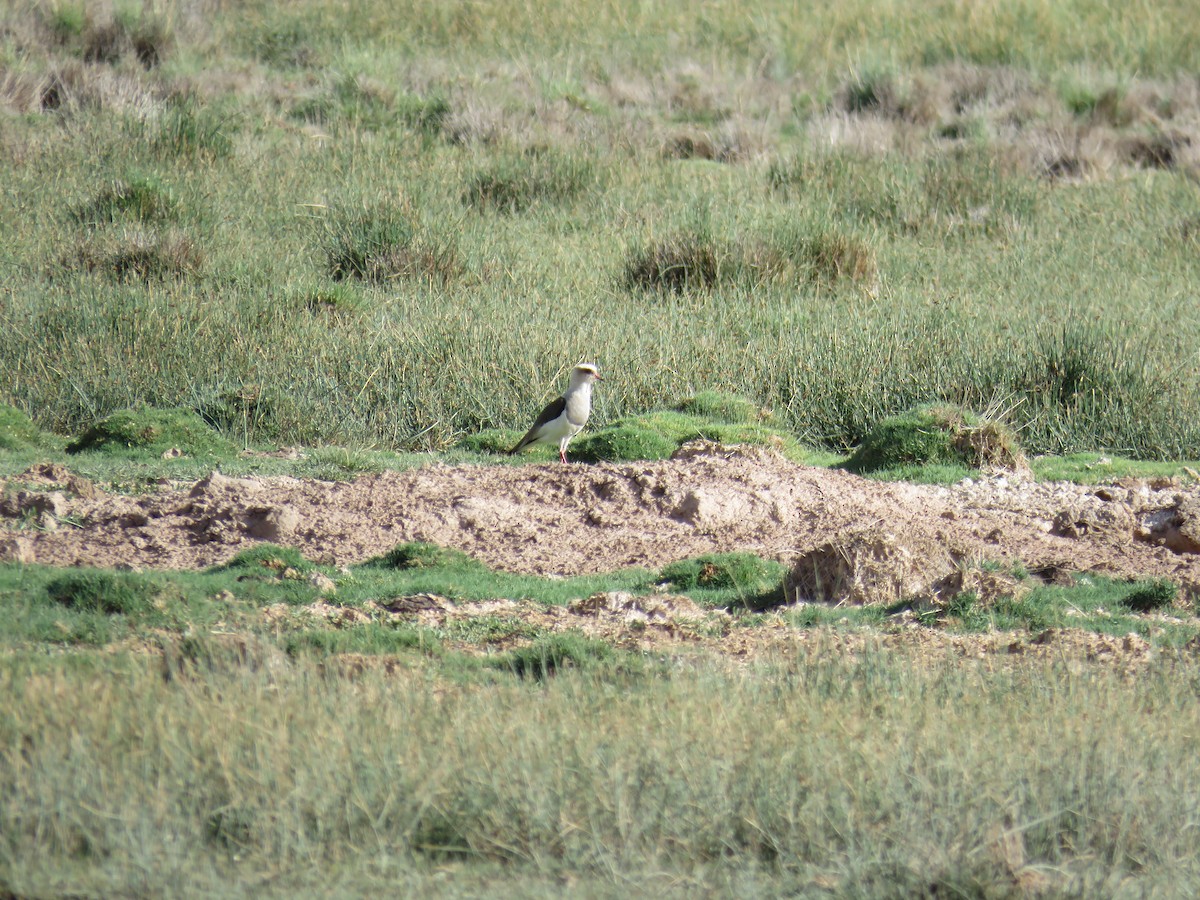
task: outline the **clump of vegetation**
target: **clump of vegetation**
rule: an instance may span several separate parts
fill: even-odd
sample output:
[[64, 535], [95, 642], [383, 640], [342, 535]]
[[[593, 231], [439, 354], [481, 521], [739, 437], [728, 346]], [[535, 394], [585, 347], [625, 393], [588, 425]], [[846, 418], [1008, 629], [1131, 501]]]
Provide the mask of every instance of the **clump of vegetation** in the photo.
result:
[[923, 222], [942, 231], [955, 230], [1000, 235], [1031, 216], [1036, 206], [1039, 191], [1037, 183], [1019, 174], [1015, 160], [990, 149], [981, 150], [970, 146], [955, 148], [951, 153], [935, 155], [926, 161], [921, 185], [923, 196]]
[[463, 203], [481, 209], [491, 209], [504, 213], [520, 213], [537, 203], [570, 203], [595, 184], [596, 175], [593, 163], [585, 156], [534, 148], [523, 155], [501, 158], [472, 176], [462, 194]]
[[663, 431], [646, 424], [641, 420], [621, 420], [606, 428], [575, 441], [571, 449], [571, 456], [577, 460], [590, 462], [607, 461], [652, 460], [669, 458], [679, 446], [679, 441]]
[[938, 465], [960, 465], [972, 469], [995, 468], [1015, 469], [1025, 465], [1024, 456], [1011, 432], [999, 423], [985, 420], [970, 412], [950, 405], [933, 404], [916, 408], [883, 420], [870, 431], [845, 465], [848, 470], [859, 473], [881, 472], [907, 466]]
[[325, 65], [325, 55], [314, 41], [315, 33], [301, 21], [293, 19], [268, 24], [248, 37], [248, 48], [255, 58], [266, 64], [286, 68], [318, 68]]
[[572, 632], [564, 632], [545, 636], [524, 647], [488, 660], [491, 667], [511, 671], [518, 676], [541, 681], [556, 674], [564, 668], [588, 669], [600, 666], [611, 666], [618, 658], [617, 652], [609, 643]]
[[336, 281], [351, 278], [381, 284], [393, 279], [411, 279], [446, 282], [460, 271], [456, 248], [451, 242], [419, 235], [405, 212], [395, 205], [380, 204], [360, 211], [336, 210], [325, 220], [323, 242], [327, 271]]
[[46, 591], [51, 600], [77, 611], [100, 612], [107, 614], [136, 614], [148, 611], [157, 592], [157, 586], [145, 577], [137, 574], [99, 570], [83, 570], [65, 574], [54, 579], [47, 584]]
[[705, 227], [679, 232], [647, 246], [631, 249], [622, 281], [627, 289], [679, 293], [736, 284], [754, 288], [770, 282], [797, 284], [874, 283], [879, 275], [874, 250], [867, 241], [847, 233], [822, 230], [810, 235], [788, 228], [766, 238], [750, 237], [735, 242], [715, 239]]
[[1136, 583], [1133, 587], [1121, 600], [1122, 605], [1135, 612], [1149, 612], [1173, 605], [1178, 595], [1178, 586], [1168, 579], [1155, 579]]
[[[1022, 401], [1021, 414], [1028, 422], [1025, 429], [1036, 433], [1038, 443], [1056, 450], [1088, 450], [1108, 446], [1159, 448], [1166, 443], [1161, 433], [1173, 417], [1165, 408], [1172, 391], [1172, 375], [1168, 369], [1149, 367], [1146, 348], [1133, 345], [1118, 330], [1095, 323], [1071, 323], [1041, 333], [1032, 343], [1014, 352], [1007, 362], [1008, 372], [996, 375], [997, 381], [1005, 378]], [[1090, 444], [1081, 444], [1069, 435], [1090, 434]]]
[[174, 32], [166, 18], [148, 10], [140, 15], [122, 9], [115, 16], [94, 15], [83, 4], [61, 3], [56, 5], [47, 15], [46, 24], [58, 43], [66, 50], [85, 62], [113, 66], [132, 54], [144, 69], [153, 69], [167, 57], [175, 42]]
[[716, 422], [735, 424], [749, 424], [758, 423], [769, 419], [771, 414], [752, 401], [740, 396], [713, 391], [703, 391], [678, 403], [673, 409], [686, 414]]
[[147, 282], [181, 280], [197, 275], [204, 264], [205, 255], [201, 247], [187, 234], [179, 231], [157, 232], [130, 231], [117, 235], [92, 236], [82, 242], [74, 255], [63, 260], [66, 268], [81, 268], [90, 273], [104, 275], [119, 281], [139, 280]]
[[626, 288], [678, 293], [713, 287], [731, 267], [731, 251], [715, 242], [707, 233], [693, 231], [678, 233], [631, 252], [625, 268], [623, 280]]
[[452, 110], [451, 105], [445, 97], [436, 94], [428, 96], [413, 94], [406, 94], [396, 99], [396, 109], [398, 117], [409, 126], [429, 136], [440, 135]]
[[9, 450], [16, 450], [34, 446], [40, 443], [41, 435], [40, 430], [25, 412], [10, 405], [0, 404], [0, 449]]
[[170, 104], [158, 120], [146, 124], [146, 137], [153, 152], [160, 157], [212, 161], [226, 158], [232, 153], [233, 143], [230, 133], [234, 123], [211, 107], [202, 106], [195, 98], [183, 97]]
[[76, 208], [72, 213], [72, 218], [79, 223], [92, 227], [128, 220], [144, 223], [163, 221], [175, 218], [178, 210], [178, 202], [170, 188], [154, 177], [135, 173], [127, 178], [114, 180], [100, 189], [92, 199]]
[[220, 572], [240, 570], [257, 571], [266, 569], [278, 576], [289, 570], [298, 573], [305, 574], [315, 570], [314, 564], [305, 558], [297, 548], [283, 547], [268, 543], [261, 543], [239, 553], [225, 563], [214, 567], [212, 571]]
[[894, 73], [882, 67], [875, 67], [854, 72], [841, 88], [838, 99], [841, 106], [846, 112], [854, 114], [868, 113], [906, 118], [908, 108]]
[[764, 559], [753, 554], [740, 552], [708, 554], [676, 562], [664, 567], [659, 574], [660, 581], [669, 582], [674, 591], [714, 591], [737, 596], [732, 605], [755, 609], [760, 609], [784, 602], [784, 581], [788, 571], [787, 567], [777, 561]]
[[386, 554], [368, 561], [367, 565], [398, 570], [429, 569], [449, 569], [485, 571], [487, 566], [462, 551], [424, 542], [407, 542], [398, 545]]
[[66, 447], [68, 454], [92, 450], [117, 451], [134, 449], [155, 452], [177, 449], [190, 456], [218, 456], [232, 455], [235, 451], [233, 444], [208, 426], [202, 418], [193, 411], [179, 408], [163, 409], [142, 407], [115, 412], [94, 425]]
[[835, 231], [823, 231], [806, 239], [801, 246], [799, 257], [813, 282], [827, 284], [833, 284], [843, 280], [852, 282], [873, 283], [878, 279], [878, 269], [874, 251], [869, 243], [852, 235]]
[[299, 103], [292, 112], [293, 118], [330, 127], [345, 124], [357, 129], [381, 130], [397, 119], [390, 92], [373, 80], [354, 74], [347, 74], [333, 80], [322, 92]]
[[456, 447], [473, 452], [501, 455], [507, 454], [510, 449], [520, 440], [521, 433], [515, 430], [508, 429], [488, 428], [465, 436], [457, 442]]
[[284, 654], [270, 639], [251, 634], [225, 633], [214, 634], [201, 631], [186, 634], [180, 638], [162, 636], [159, 641], [162, 657], [162, 672], [165, 681], [190, 678], [205, 679], [214, 676], [231, 674], [237, 676], [255, 672], [278, 670], [285, 662]]

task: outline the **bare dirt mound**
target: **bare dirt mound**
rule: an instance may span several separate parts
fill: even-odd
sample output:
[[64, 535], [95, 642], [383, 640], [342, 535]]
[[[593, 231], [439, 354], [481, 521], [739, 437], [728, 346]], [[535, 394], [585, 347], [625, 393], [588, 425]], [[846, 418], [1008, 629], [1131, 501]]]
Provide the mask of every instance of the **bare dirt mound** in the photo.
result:
[[[813, 554], [837, 552], [884, 567], [891, 557], [926, 576], [903, 575], [899, 583], [942, 578], [956, 564], [973, 561], [1020, 562], [1028, 568], [1172, 578], [1190, 590], [1200, 587], [1200, 489], [1138, 482], [1098, 488], [999, 477], [950, 488], [875, 482], [841, 471], [795, 465], [769, 450], [690, 445], [669, 461], [617, 464], [504, 467], [434, 465], [336, 483], [288, 478], [229, 478], [216, 473], [192, 485], [166, 485], [148, 496], [109, 495], [57, 466], [39, 466], [1, 486], [0, 518], [10, 526], [0, 539], [0, 559], [67, 565], [192, 568], [221, 563], [259, 540], [298, 547], [309, 559], [339, 565], [357, 563], [406, 541], [426, 541], [457, 548], [500, 570], [569, 576], [633, 566], [654, 567], [712, 551], [749, 551], [793, 565]], [[852, 595], [856, 574], [852, 566], [842, 579]]]

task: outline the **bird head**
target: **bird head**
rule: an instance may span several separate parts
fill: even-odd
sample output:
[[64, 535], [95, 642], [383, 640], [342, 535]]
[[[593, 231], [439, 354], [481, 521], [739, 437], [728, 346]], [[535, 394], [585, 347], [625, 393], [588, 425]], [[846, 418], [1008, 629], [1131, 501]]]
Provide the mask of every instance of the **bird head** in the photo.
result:
[[570, 380], [572, 385], [578, 384], [589, 383], [595, 381], [603, 380], [596, 365], [589, 363], [577, 365], [572, 371]]

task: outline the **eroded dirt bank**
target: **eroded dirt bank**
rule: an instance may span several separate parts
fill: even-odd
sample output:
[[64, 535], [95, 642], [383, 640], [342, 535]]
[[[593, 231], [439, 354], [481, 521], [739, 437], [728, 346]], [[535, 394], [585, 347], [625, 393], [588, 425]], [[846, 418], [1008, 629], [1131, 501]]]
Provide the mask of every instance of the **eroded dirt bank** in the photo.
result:
[[635, 566], [653, 568], [704, 552], [746, 550], [790, 563], [819, 548], [883, 533], [893, 535], [917, 557], [1005, 562], [1133, 577], [1168, 577], [1191, 590], [1200, 586], [1200, 487], [1133, 481], [1101, 488], [1037, 483], [1009, 476], [949, 487], [878, 483], [840, 471], [796, 465], [769, 451], [692, 446], [670, 461], [619, 464], [500, 467], [435, 465], [334, 483], [281, 477], [234, 479], [215, 474], [194, 484], [169, 486], [140, 497], [104, 493], [57, 466], [40, 466], [5, 484], [0, 512], [12, 523], [40, 526], [10, 529], [0, 540], [0, 558], [59, 565], [132, 565], [148, 568], [193, 568], [217, 564], [260, 540], [295, 546], [311, 559], [336, 566], [357, 563], [406, 541], [426, 541], [461, 549], [497, 569], [525, 573], [571, 575]]

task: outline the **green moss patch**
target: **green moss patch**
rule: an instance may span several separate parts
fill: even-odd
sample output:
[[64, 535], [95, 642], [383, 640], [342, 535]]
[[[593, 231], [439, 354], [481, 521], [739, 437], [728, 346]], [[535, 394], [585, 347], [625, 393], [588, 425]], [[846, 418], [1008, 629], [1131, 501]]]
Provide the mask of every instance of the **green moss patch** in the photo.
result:
[[759, 609], [782, 603], [784, 598], [783, 584], [787, 569], [783, 564], [746, 553], [715, 553], [679, 561], [662, 568], [659, 579], [670, 583], [671, 589], [683, 592], [714, 592], [710, 599], [726, 605]]
[[17, 450], [35, 446], [40, 443], [41, 435], [40, 431], [27, 414], [13, 406], [5, 405], [0, 405], [0, 449], [9, 450]]
[[424, 542], [406, 542], [397, 546], [383, 556], [373, 558], [363, 565], [400, 570], [427, 569], [453, 569], [458, 570], [485, 571], [487, 566], [463, 552], [458, 550]]
[[849, 471], [860, 473], [874, 473], [914, 466], [964, 466], [971, 469], [994, 468], [1016, 469], [1025, 466], [1024, 456], [1011, 433], [1003, 425], [988, 421], [968, 411], [949, 405], [925, 405], [883, 420], [868, 433], [857, 450], [844, 465]]
[[133, 449], [161, 452], [176, 449], [189, 456], [228, 456], [236, 454], [236, 446], [208, 426], [200, 416], [191, 410], [179, 409], [138, 408], [118, 411], [94, 425], [66, 447], [68, 453], [76, 453], [90, 450], [121, 451]]
[[134, 614], [146, 612], [150, 608], [157, 589], [153, 583], [135, 574], [97, 570], [84, 570], [67, 573], [47, 583], [46, 591], [50, 599], [73, 610], [111, 614]]
[[682, 401], [674, 408], [678, 411], [696, 417], [722, 423], [737, 424], [755, 424], [771, 418], [770, 412], [761, 408], [752, 401], [740, 396], [713, 391], [703, 391]]

